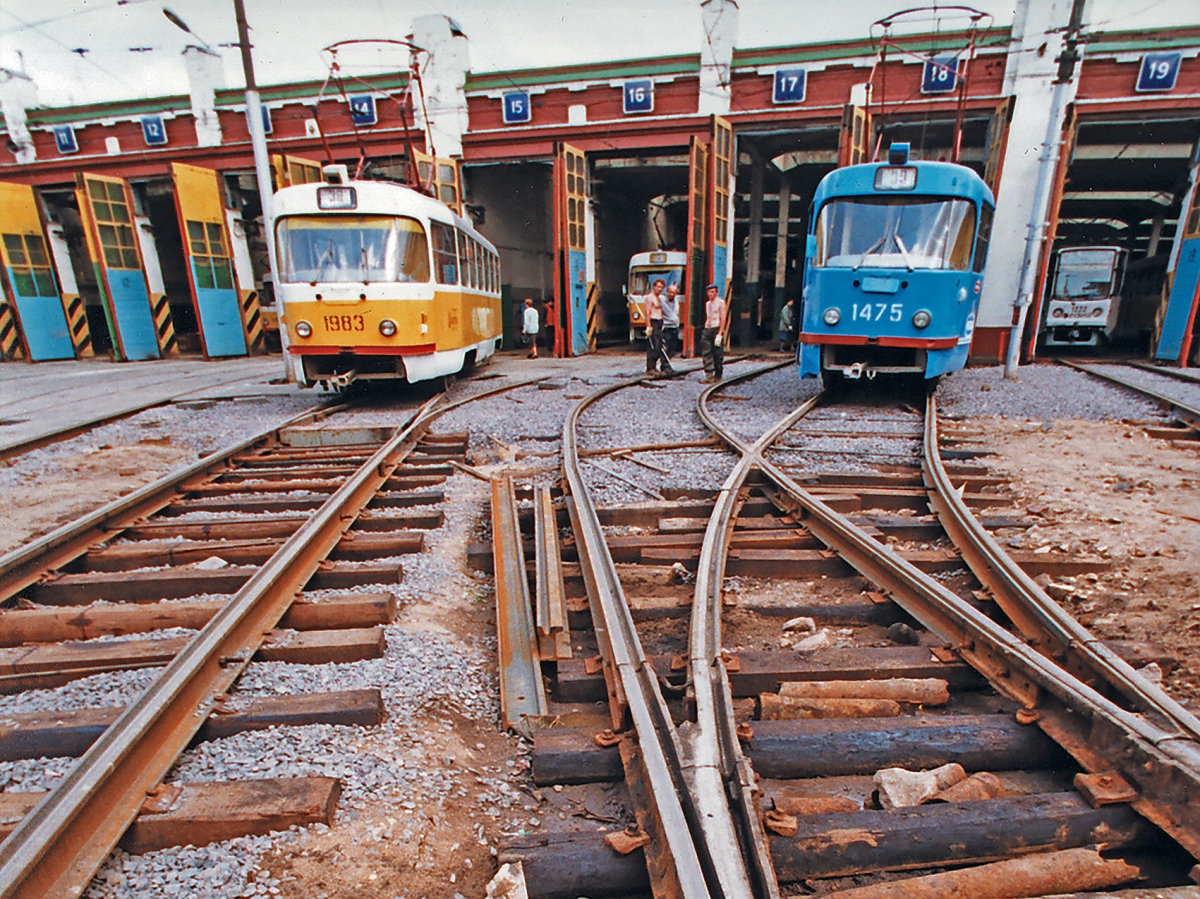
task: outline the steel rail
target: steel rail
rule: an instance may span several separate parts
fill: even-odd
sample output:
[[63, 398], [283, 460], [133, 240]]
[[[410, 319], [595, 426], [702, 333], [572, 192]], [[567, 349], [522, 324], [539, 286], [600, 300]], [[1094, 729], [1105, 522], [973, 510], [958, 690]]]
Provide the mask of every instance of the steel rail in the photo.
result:
[[609, 386], [580, 401], [567, 416], [563, 432], [563, 472], [569, 491], [579, 559], [587, 587], [595, 631], [606, 666], [606, 676], [613, 701], [625, 703], [638, 740], [639, 758], [657, 818], [662, 843], [659, 850], [671, 869], [665, 873], [673, 882], [671, 890], [686, 899], [706, 899], [726, 896], [713, 868], [683, 771], [684, 752], [654, 670], [643, 649], [589, 490], [582, 475], [577, 439], [579, 419], [588, 407], [609, 394], [645, 380], [640, 378]]
[[[842, 515], [836, 513], [766, 458], [759, 458], [758, 467], [785, 494], [779, 500], [804, 516], [807, 529], [868, 579], [888, 591], [901, 607], [952, 647], [1002, 693], [1025, 706], [1042, 729], [1067, 749], [1088, 772], [1118, 771], [1141, 791], [1130, 805], [1170, 835], [1195, 857], [1200, 858], [1200, 793], [1200, 745], [1166, 731], [1114, 703], [995, 622], [933, 578], [924, 573]], [[751, 449], [739, 436], [721, 429], [716, 434], [741, 453]], [[1046, 706], [1047, 696], [1059, 701], [1057, 707]]]
[[1081, 364], [1058, 358], [1057, 362], [1099, 379], [1105, 380], [1155, 400], [1168, 406], [1176, 413], [1185, 424], [1194, 429], [1200, 429], [1200, 409], [1146, 387], [1125, 380], [1113, 375], [1101, 372]]
[[223, 695], [235, 682], [261, 644], [323, 560], [436, 417], [460, 405], [488, 395], [532, 383], [528, 381], [496, 388], [435, 409], [439, 396], [432, 398], [327, 499], [166, 667], [158, 679], [96, 740], [55, 788], [22, 821], [0, 846], [0, 897], [8, 899], [76, 899], [137, 814], [148, 793], [159, 784]]
[[979, 581], [988, 588], [1005, 613], [1031, 645], [1073, 670], [1077, 677], [1087, 680], [1099, 675], [1139, 708], [1159, 715], [1189, 738], [1200, 741], [1200, 720], [1139, 673], [1081, 625], [1016, 564], [974, 516], [954, 486], [939, 454], [936, 398], [931, 394], [927, 400], [922, 467], [930, 502], [940, 522]]
[[1145, 362], [1130, 360], [1124, 360], [1120, 364], [1140, 369], [1155, 374], [1161, 375], [1192, 384], [1200, 384], [1200, 375], [1191, 373], [1177, 368], [1153, 365]]
[[37, 581], [44, 571], [62, 566], [102, 540], [111, 539], [114, 531], [123, 529], [136, 519], [152, 514], [167, 505], [180, 485], [195, 477], [227, 464], [233, 457], [263, 441], [276, 437], [282, 429], [327, 416], [344, 407], [344, 403], [338, 402], [315, 410], [306, 411], [169, 473], [149, 484], [102, 506], [83, 516], [0, 556], [0, 601], [9, 599]]
[[[775, 899], [780, 893], [760, 817], [752, 804], [758, 783], [737, 735], [728, 675], [722, 659], [721, 623], [723, 582], [736, 511], [741, 502], [741, 491], [762, 450], [773, 443], [816, 404], [819, 395], [806, 402], [766, 432], [737, 463], [719, 491], [705, 531], [697, 569], [689, 637], [689, 681], [695, 706], [695, 721], [680, 728], [689, 752], [687, 768], [710, 845], [727, 847], [714, 861], [724, 882], [738, 884], [743, 894]], [[715, 391], [789, 365], [790, 361], [760, 368], [706, 388], [697, 398], [697, 411], [705, 426], [717, 430], [707, 403]]]

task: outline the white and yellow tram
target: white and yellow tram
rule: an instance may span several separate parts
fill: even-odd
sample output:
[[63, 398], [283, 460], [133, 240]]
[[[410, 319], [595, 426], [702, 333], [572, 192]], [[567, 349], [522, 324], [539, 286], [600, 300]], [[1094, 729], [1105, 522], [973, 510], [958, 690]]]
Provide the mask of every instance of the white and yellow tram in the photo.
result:
[[414, 382], [451, 375], [494, 354], [502, 339], [499, 259], [494, 247], [466, 220], [435, 199], [396, 183], [350, 180], [345, 166], [326, 166], [325, 181], [284, 188], [275, 195], [275, 233], [278, 251], [277, 293], [286, 335], [286, 358], [291, 372], [301, 386], [343, 387], [359, 379], [399, 379]]

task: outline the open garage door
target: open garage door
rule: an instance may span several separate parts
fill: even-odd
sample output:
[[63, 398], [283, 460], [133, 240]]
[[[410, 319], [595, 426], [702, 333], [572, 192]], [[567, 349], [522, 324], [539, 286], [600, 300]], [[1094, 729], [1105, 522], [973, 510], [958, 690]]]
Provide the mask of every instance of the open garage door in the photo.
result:
[[0, 183], [0, 251], [2, 255], [6, 290], [31, 359], [37, 361], [72, 359], [90, 350], [90, 337], [82, 302], [78, 296], [64, 297], [61, 292], [51, 256], [48, 252], [40, 211], [32, 188], [26, 185]]
[[587, 249], [589, 237], [587, 206], [588, 200], [586, 158], [583, 152], [567, 144], [557, 144], [553, 167], [556, 320], [555, 354], [560, 356], [585, 354], [590, 350], [589, 329], [589, 296], [587, 280]]
[[1173, 362], [1183, 367], [1188, 364], [1198, 306], [1200, 302], [1200, 168], [1193, 168], [1193, 178], [1190, 190], [1190, 202], [1185, 216], [1181, 218], [1181, 242], [1174, 273], [1171, 279], [1167, 302], [1163, 313], [1155, 354], [1155, 359]]
[[131, 193], [126, 182], [122, 179], [82, 173], [77, 176], [77, 197], [90, 257], [95, 268], [101, 300], [113, 339], [114, 354], [119, 361], [161, 358], [164, 339], [173, 339], [173, 328], [165, 295], [161, 300], [161, 309], [152, 309], [139, 243], [135, 235]]
[[1015, 103], [1015, 96], [1009, 96], [996, 107], [988, 125], [986, 154], [984, 164], [984, 179], [995, 196], [998, 192], [1005, 151]]
[[711, 125], [710, 152], [709, 166], [711, 174], [709, 193], [710, 200], [709, 209], [709, 250], [712, 272], [712, 281], [720, 286], [722, 295], [728, 300], [732, 274], [730, 251], [733, 237], [732, 230], [733, 160], [735, 143], [732, 128], [728, 120], [713, 115]]
[[[248, 345], [239, 294], [234, 282], [229, 240], [217, 174], [214, 170], [172, 162], [171, 173], [174, 184], [174, 195], [192, 299], [196, 313], [202, 347], [207, 358], [246, 355]], [[251, 319], [262, 325], [255, 298]]]
[[709, 203], [708, 159], [709, 149], [707, 143], [692, 136], [689, 151], [689, 185], [688, 218], [689, 222], [687, 248], [688, 267], [686, 276], [688, 287], [689, 309], [687, 315], [682, 317], [684, 346], [693, 354], [699, 353], [694, 334], [703, 324], [705, 296], [705, 288], [708, 282], [708, 259], [706, 243]]
[[841, 133], [838, 150], [838, 167], [853, 165], [870, 161], [872, 151], [872, 124], [871, 115], [864, 106], [848, 104], [844, 107]]

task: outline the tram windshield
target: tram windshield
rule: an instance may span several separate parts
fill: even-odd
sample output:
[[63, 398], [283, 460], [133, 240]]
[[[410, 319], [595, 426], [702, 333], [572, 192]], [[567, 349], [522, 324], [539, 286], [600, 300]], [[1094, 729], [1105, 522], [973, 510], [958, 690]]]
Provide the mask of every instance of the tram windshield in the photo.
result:
[[382, 282], [424, 282], [430, 279], [429, 255], [426, 234], [421, 224], [412, 218], [374, 215], [300, 216], [286, 216], [277, 223], [280, 276], [283, 282], [350, 282], [359, 283]]
[[1114, 249], [1104, 248], [1066, 249], [1060, 251], [1054, 285], [1054, 296], [1066, 298], [1085, 298], [1098, 299], [1112, 296], [1116, 291], [1115, 283], [1118, 266], [1118, 254]]
[[866, 196], [834, 199], [821, 206], [816, 225], [817, 247], [816, 265], [847, 268], [887, 268], [967, 270], [970, 266], [976, 219], [974, 204], [968, 200], [913, 196]]
[[628, 293], [632, 296], [642, 296], [651, 292], [654, 281], [660, 279], [664, 281], [664, 285], [676, 284], [682, 288], [682, 267], [658, 268], [657, 269], [641, 268], [630, 269]]

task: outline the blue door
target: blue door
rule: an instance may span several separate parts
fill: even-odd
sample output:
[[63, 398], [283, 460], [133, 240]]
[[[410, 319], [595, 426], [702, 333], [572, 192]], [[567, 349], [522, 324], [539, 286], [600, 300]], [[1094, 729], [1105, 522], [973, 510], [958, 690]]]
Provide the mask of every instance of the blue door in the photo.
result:
[[207, 357], [223, 357], [247, 354], [247, 344], [237, 288], [234, 280], [224, 210], [215, 170], [172, 162], [171, 168], [175, 189], [175, 199], [183, 240], [184, 252], [203, 346]]
[[124, 180], [89, 174], [79, 174], [77, 196], [81, 215], [87, 230], [89, 251], [96, 269], [107, 318], [113, 331], [114, 347], [119, 360], [143, 360], [160, 358], [161, 350], [150, 303], [149, 293], [134, 228], [130, 197]]
[[41, 234], [16, 234], [4, 233], [3, 238], [4, 266], [18, 318], [32, 361], [73, 359], [75, 354], [61, 298], [46, 251], [44, 240]]
[[1182, 243], [1167, 305], [1155, 358], [1161, 360], [1187, 362], [1181, 358], [1184, 352], [1184, 341], [1192, 317], [1197, 294], [1197, 285], [1200, 280], [1200, 236], [1193, 236]]

